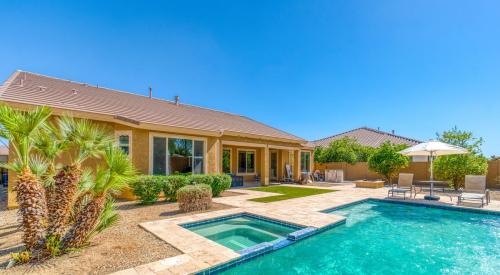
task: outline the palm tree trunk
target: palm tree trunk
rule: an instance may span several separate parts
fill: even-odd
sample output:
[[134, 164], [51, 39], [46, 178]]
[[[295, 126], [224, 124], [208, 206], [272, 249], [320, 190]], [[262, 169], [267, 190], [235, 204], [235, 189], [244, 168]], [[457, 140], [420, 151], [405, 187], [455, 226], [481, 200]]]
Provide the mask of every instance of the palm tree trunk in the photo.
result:
[[92, 232], [99, 220], [99, 218], [104, 208], [106, 198], [104, 194], [102, 194], [95, 197], [87, 203], [83, 209], [76, 218], [75, 224], [69, 231], [64, 238], [64, 246], [67, 248], [74, 248], [79, 247], [84, 244], [87, 239], [88, 235]]
[[33, 250], [40, 242], [43, 236], [46, 220], [46, 206], [44, 190], [37, 178], [33, 175], [29, 169], [24, 169], [17, 178], [16, 181], [17, 201], [19, 205], [19, 212], [22, 218], [23, 237], [23, 241], [27, 250]]
[[55, 182], [55, 188], [48, 206], [49, 210], [48, 216], [49, 218], [49, 225], [48, 234], [61, 237], [65, 232], [67, 221], [70, 215], [70, 211], [71, 211], [75, 194], [76, 193], [81, 174], [81, 170], [78, 166], [72, 165], [64, 167], [54, 178]]

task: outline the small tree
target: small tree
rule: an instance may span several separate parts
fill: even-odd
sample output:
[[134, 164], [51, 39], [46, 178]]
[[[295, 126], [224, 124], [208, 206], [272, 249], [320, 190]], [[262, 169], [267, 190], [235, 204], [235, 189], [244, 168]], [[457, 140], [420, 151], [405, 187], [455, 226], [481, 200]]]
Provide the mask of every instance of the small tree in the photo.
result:
[[368, 166], [369, 170], [373, 171], [381, 175], [386, 179], [388, 183], [391, 183], [393, 178], [396, 176], [400, 169], [407, 167], [409, 163], [409, 158], [400, 154], [399, 152], [407, 147], [406, 145], [396, 145], [391, 143], [387, 141], [378, 148], [375, 151], [368, 159]]
[[345, 162], [349, 164], [354, 164], [360, 161], [366, 161], [373, 148], [360, 145], [354, 138], [345, 137], [344, 138], [332, 141], [327, 148], [317, 147], [315, 150], [315, 161], [320, 163], [337, 162]]
[[488, 165], [487, 159], [483, 156], [480, 148], [483, 142], [483, 138], [475, 138], [472, 133], [473, 132], [462, 131], [455, 127], [454, 128], [441, 134], [437, 134], [437, 137], [440, 141], [458, 146], [468, 149], [469, 154], [442, 156], [438, 157], [434, 162], [433, 167], [436, 177], [442, 180], [448, 180], [456, 190], [463, 187], [466, 175], [484, 175], [487, 173]]

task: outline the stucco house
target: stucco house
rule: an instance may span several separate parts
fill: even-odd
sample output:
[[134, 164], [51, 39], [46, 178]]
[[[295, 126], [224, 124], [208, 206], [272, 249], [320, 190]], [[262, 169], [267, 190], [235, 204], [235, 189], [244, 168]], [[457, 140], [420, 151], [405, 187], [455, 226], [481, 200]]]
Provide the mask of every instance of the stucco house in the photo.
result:
[[[128, 153], [138, 171], [144, 174], [168, 175], [178, 172], [207, 173], [230, 173], [243, 176], [246, 182], [254, 182], [257, 178], [263, 186], [272, 181], [281, 179], [285, 176], [287, 164], [291, 168], [294, 180], [299, 180], [301, 172], [312, 171], [312, 149], [304, 139], [240, 115], [223, 112], [181, 103], [177, 96], [174, 102], [155, 98], [150, 95], [144, 96], [77, 82], [50, 77], [23, 71], [15, 71], [0, 88], [0, 103], [26, 110], [39, 105], [44, 105], [52, 108], [55, 115], [70, 114], [75, 117], [93, 120], [107, 127], [113, 132], [120, 147]], [[9, 190], [14, 177], [10, 177]]]

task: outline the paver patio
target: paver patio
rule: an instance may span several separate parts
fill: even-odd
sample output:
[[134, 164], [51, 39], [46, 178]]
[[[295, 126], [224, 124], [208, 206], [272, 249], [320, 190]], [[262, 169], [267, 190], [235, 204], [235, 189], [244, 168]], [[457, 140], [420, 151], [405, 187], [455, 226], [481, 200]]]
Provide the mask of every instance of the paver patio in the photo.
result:
[[[224, 263], [239, 257], [240, 255], [232, 250], [179, 226], [181, 224], [231, 215], [244, 212], [284, 221], [299, 225], [319, 228], [343, 221], [344, 217], [332, 214], [324, 214], [319, 211], [369, 198], [386, 198], [388, 188], [373, 189], [357, 188], [352, 185], [339, 185], [335, 186], [323, 187], [313, 186], [318, 188], [334, 189], [338, 191], [317, 195], [269, 203], [250, 202], [249, 199], [276, 195], [272, 193], [241, 189], [236, 191], [244, 195], [217, 198], [213, 198], [215, 202], [234, 206], [235, 208], [168, 219], [144, 223], [140, 225], [154, 234], [159, 238], [169, 243], [184, 253], [178, 256], [154, 262], [114, 273], [115, 274], [190, 274]], [[450, 201], [445, 195], [440, 202], [430, 202], [422, 200], [425, 194], [421, 192], [414, 201], [421, 203], [456, 205], [456, 200]], [[500, 211], [500, 201], [493, 201], [483, 209]], [[303, 188], [313, 188], [307, 186]]]

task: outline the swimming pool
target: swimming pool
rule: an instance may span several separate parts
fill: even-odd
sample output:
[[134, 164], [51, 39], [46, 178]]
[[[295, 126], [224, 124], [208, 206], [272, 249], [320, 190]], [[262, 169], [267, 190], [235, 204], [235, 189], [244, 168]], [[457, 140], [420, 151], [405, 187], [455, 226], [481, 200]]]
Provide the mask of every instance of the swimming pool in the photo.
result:
[[269, 242], [282, 238], [288, 237], [286, 236], [302, 227], [281, 224], [267, 219], [261, 218], [247, 214], [241, 214], [235, 216], [227, 217], [214, 221], [209, 221], [199, 224], [189, 224], [182, 226], [196, 233], [227, 247], [236, 251], [239, 251], [262, 243]]
[[222, 274], [393, 274], [397, 273], [416, 274], [440, 274], [444, 273], [459, 274], [496, 274], [500, 268], [500, 216], [399, 204], [371, 200], [332, 211], [330, 212], [348, 217], [346, 223], [276, 251], [243, 263], [222, 272]]

